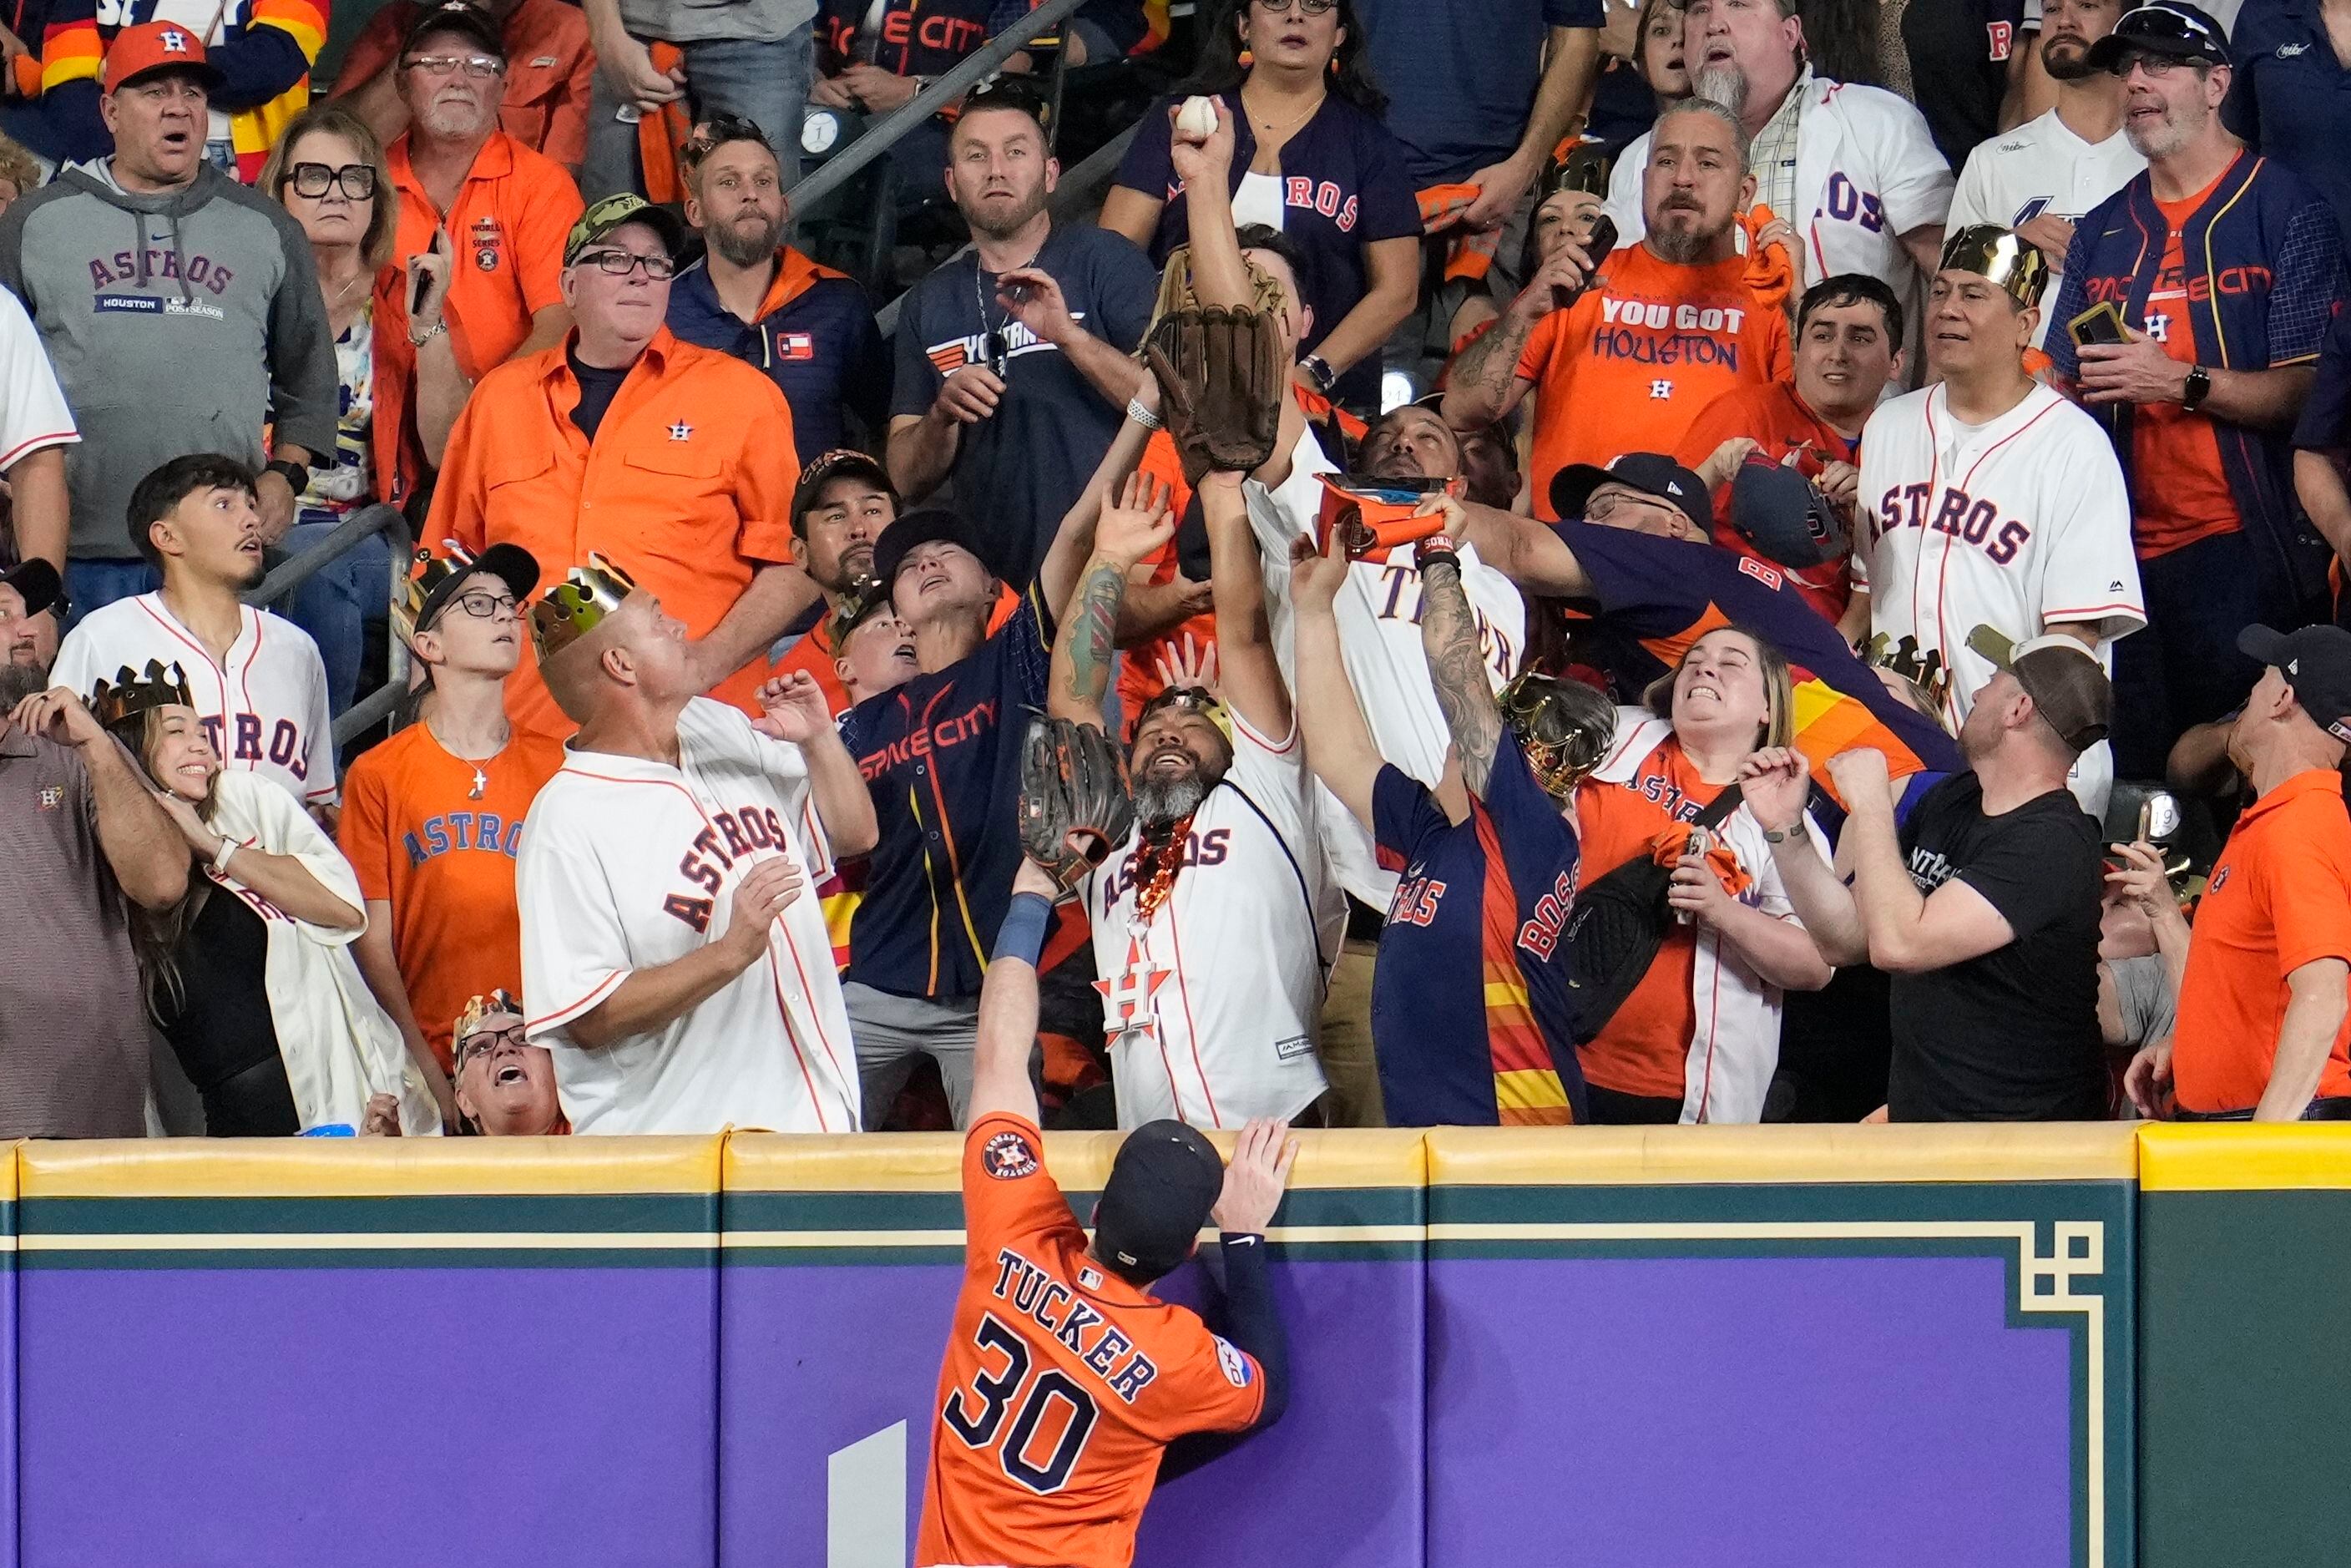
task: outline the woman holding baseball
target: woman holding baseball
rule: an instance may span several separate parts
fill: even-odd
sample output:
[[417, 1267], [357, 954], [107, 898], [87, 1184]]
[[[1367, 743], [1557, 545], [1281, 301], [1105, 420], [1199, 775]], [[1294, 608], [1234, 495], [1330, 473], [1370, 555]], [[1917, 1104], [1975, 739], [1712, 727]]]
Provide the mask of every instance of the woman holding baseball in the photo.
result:
[[1364, 415], [1379, 410], [1379, 348], [1417, 304], [1421, 218], [1401, 146], [1381, 124], [1386, 100], [1372, 82], [1351, 0], [1232, 0], [1207, 36], [1199, 69], [1186, 90], [1146, 115], [1102, 209], [1101, 225], [1145, 247], [1159, 263], [1187, 239], [1186, 216], [1170, 145], [1178, 139], [1231, 152], [1228, 179], [1237, 226], [1267, 225], [1294, 240], [1307, 261], [1301, 284], [1312, 316], [1297, 374], [1301, 382]]

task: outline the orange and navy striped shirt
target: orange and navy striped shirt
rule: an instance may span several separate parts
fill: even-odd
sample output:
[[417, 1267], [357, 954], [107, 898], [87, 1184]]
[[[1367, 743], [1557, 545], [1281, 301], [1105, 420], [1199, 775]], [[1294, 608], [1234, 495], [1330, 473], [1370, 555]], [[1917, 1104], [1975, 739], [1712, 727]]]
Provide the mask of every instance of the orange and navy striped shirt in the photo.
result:
[[1393, 766], [1383, 767], [1374, 788], [1374, 827], [1383, 862], [1402, 867], [1374, 975], [1372, 1027], [1383, 1092], [1391, 1125], [1565, 1125], [1586, 1121], [1584, 1084], [1575, 1051], [1565, 931], [1578, 880], [1579, 845], [1557, 802], [1536, 783], [1513, 735], [1504, 728], [1483, 793], [1472, 796], [1469, 820], [1453, 824], [1427, 788]]

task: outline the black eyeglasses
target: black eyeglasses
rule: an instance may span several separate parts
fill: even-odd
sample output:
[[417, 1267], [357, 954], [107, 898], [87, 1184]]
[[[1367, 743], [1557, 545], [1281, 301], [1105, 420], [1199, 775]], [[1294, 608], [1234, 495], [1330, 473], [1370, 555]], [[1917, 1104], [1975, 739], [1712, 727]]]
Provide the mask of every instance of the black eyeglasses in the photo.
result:
[[1308, 16], [1320, 16], [1327, 13], [1334, 8], [1339, 0], [1252, 0], [1257, 8], [1270, 15], [1282, 15], [1294, 8]]
[[500, 1041], [509, 1041], [518, 1045], [527, 1043], [524, 1026], [519, 1023], [502, 1030], [478, 1030], [457, 1045], [453, 1052], [452, 1073], [461, 1071], [467, 1061], [475, 1054], [486, 1054]]
[[665, 282], [674, 277], [676, 269], [675, 263], [668, 256], [637, 254], [613, 248], [583, 255], [573, 265], [592, 266], [609, 276], [625, 278], [641, 265], [649, 279]]
[[375, 170], [368, 164], [352, 164], [335, 167], [318, 162], [304, 162], [292, 164], [287, 172], [287, 183], [297, 194], [314, 200], [325, 196], [332, 187], [339, 186], [345, 196], [355, 201], [372, 199], [376, 186]]
[[711, 116], [688, 138], [680, 152], [681, 161], [688, 171], [695, 168], [721, 146], [734, 142], [753, 142], [772, 152], [772, 147], [759, 126], [747, 118], [729, 113], [718, 113]]
[[469, 616], [476, 619], [495, 620], [501, 612], [512, 616], [520, 614], [517, 601], [509, 595], [499, 594], [486, 591], [475, 591], [464, 593], [452, 602]]

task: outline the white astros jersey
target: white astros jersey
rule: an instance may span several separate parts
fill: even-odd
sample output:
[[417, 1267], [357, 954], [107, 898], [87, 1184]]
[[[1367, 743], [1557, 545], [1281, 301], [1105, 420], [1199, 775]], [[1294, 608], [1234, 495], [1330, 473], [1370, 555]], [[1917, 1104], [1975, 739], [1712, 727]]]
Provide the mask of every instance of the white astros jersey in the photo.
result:
[[1317, 798], [1296, 729], [1279, 746], [1259, 736], [1235, 714], [1232, 765], [1193, 815], [1182, 866], [1165, 900], [1145, 925], [1136, 920], [1139, 886], [1133, 835], [1083, 883], [1122, 1129], [1169, 1117], [1197, 1126], [1236, 1128], [1254, 1117], [1294, 1117], [1328, 1087], [1315, 1049], [1328, 970], [1343, 934], [1346, 908], [1327, 877], [1316, 845]]
[[[679, 716], [680, 767], [568, 747], [563, 766], [539, 792], [528, 816], [517, 871], [528, 1037], [550, 1049], [560, 1100], [575, 1133], [711, 1134], [731, 1125], [783, 1132], [857, 1132], [858, 1082], [849, 1026], [816, 887], [832, 869], [798, 748], [760, 736], [739, 710], [698, 697]], [[803, 868], [804, 888], [770, 927], [768, 956], [664, 1029], [593, 1050], [574, 1046], [564, 1026], [609, 997], [633, 971], [678, 960], [726, 934], [736, 888], [752, 865], [781, 852]]]
[[[2088, 143], [2066, 126], [2053, 109], [2032, 120], [1979, 144], [1969, 157], [1955, 191], [1946, 225], [1949, 231], [1986, 224], [2011, 229], [2044, 215], [2074, 221], [2118, 190], [2145, 168], [2145, 161], [2119, 130], [2101, 143]], [[2056, 300], [2064, 255], [2047, 256], [2051, 275], [2042, 296], [2044, 310]], [[2035, 347], [2042, 345], [2055, 324], [2044, 314], [2036, 329]]]
[[[1939, 384], [1883, 403], [1865, 427], [1859, 493], [1866, 537], [1856, 540], [1855, 575], [1870, 591], [1872, 631], [1916, 637], [1922, 651], [1940, 651], [1953, 675], [1947, 719], [1955, 728], [1996, 669], [1965, 643], [1979, 623], [2022, 642], [2059, 622], [2095, 623], [2102, 647], [2146, 624], [2126, 486], [2109, 439], [2090, 416], [2062, 396], [2037, 382], [2013, 410], [1973, 429], [1953, 418]], [[2102, 811], [2111, 763], [2103, 746], [2084, 759], [2076, 792]]]
[[[1383, 759], [1432, 788], [1441, 778], [1451, 736], [1437, 700], [1420, 637], [1420, 576], [1408, 547], [1392, 551], [1384, 562], [1354, 562], [1334, 604], [1346, 672]], [[1317, 476], [1336, 470], [1310, 432], [1301, 435], [1289, 476], [1274, 490], [1250, 480], [1243, 487], [1254, 530], [1265, 557], [1270, 633], [1283, 676], [1296, 691], [1294, 616], [1289, 590], [1290, 540], [1314, 530], [1324, 494]], [[1516, 585], [1464, 542], [1458, 547], [1463, 587], [1477, 622], [1490, 682], [1498, 691], [1517, 671], [1524, 643], [1525, 608]], [[1371, 831], [1317, 783], [1325, 848], [1342, 887], [1372, 908], [1384, 910], [1395, 894], [1395, 873], [1380, 869]]]
[[125, 665], [139, 674], [150, 660], [181, 666], [207, 737], [226, 768], [266, 776], [309, 806], [330, 802], [337, 798], [334, 743], [324, 666], [314, 641], [293, 622], [266, 611], [242, 609], [242, 630], [222, 665], [214, 663], [204, 644], [174, 617], [157, 591], [104, 605], [88, 614], [62, 642], [50, 680], [88, 698], [97, 680], [113, 682]]

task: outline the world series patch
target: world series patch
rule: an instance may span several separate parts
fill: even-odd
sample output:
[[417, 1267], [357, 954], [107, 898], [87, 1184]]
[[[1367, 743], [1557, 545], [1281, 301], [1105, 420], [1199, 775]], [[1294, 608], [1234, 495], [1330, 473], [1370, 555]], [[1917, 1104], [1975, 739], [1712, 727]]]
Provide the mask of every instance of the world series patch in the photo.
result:
[[1006, 1180], [1019, 1179], [1034, 1174], [1040, 1167], [1037, 1155], [1025, 1134], [1013, 1131], [1005, 1131], [992, 1136], [982, 1148], [983, 1169], [992, 1178]]
[[1253, 1375], [1251, 1364], [1241, 1352], [1220, 1336], [1212, 1334], [1220, 1369], [1228, 1382], [1237, 1387], [1246, 1388], [1250, 1385]]

